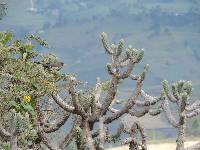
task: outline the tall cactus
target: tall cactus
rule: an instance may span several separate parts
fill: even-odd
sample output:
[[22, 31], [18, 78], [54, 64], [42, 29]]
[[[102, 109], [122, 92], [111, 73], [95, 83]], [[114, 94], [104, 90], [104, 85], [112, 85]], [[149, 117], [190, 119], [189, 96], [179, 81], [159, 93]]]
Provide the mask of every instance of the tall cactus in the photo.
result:
[[[149, 65], [145, 65], [143, 71], [137, 75], [132, 74], [133, 69], [142, 59], [144, 54], [144, 50], [137, 50], [129, 46], [124, 53], [125, 48], [124, 39], [120, 40], [118, 44], [110, 44], [108, 37], [106, 33], [101, 33], [101, 40], [104, 48], [107, 54], [111, 56], [111, 63], [107, 63], [107, 69], [108, 73], [112, 78], [105, 84], [100, 81], [100, 78], [97, 78], [97, 82], [95, 88], [88, 90], [82, 90], [78, 88], [79, 82], [74, 76], [69, 78], [69, 82], [68, 91], [71, 102], [67, 103], [62, 99], [59, 93], [53, 93], [52, 97], [57, 105], [67, 112], [70, 112], [71, 114], [78, 115], [82, 120], [80, 125], [81, 135], [82, 138], [78, 140], [79, 142], [79, 149], [100, 150], [104, 150], [104, 144], [109, 141], [109, 137], [114, 137], [116, 138], [120, 136], [120, 131], [118, 136], [111, 136], [107, 129], [109, 124], [118, 119], [125, 114], [130, 114], [137, 117], [141, 117], [148, 113], [152, 115], [160, 114], [160, 110], [155, 110], [150, 107], [157, 104], [160, 99], [156, 97], [152, 97], [145, 93], [142, 89], [142, 85], [148, 71]], [[136, 81], [136, 87], [132, 94], [122, 107], [118, 109], [113, 108], [113, 105], [116, 101], [116, 96], [118, 92], [118, 88], [120, 83], [124, 80], [129, 78]], [[95, 122], [100, 124], [100, 129], [94, 132], [94, 126]], [[139, 106], [144, 109], [138, 110], [136, 109]], [[139, 100], [141, 95], [145, 100]], [[108, 115], [108, 112], [111, 112], [111, 115]], [[131, 144], [133, 146], [134, 141], [132, 141]], [[65, 137], [69, 137], [68, 135]], [[99, 141], [101, 142], [94, 142]], [[64, 147], [64, 145], [61, 146]]]
[[[184, 150], [185, 133], [186, 123], [188, 122], [186, 122], [188, 118], [191, 118], [199, 114], [200, 112], [200, 105], [199, 101], [194, 102], [196, 103], [190, 104], [190, 103], [192, 92], [192, 83], [189, 81], [184, 81], [182, 80], [172, 84], [170, 88], [169, 82], [165, 80], [164, 82], [163, 80], [163, 92], [164, 94], [162, 98], [162, 109], [168, 121], [172, 126], [178, 130], [178, 136], [176, 141], [177, 145], [176, 150]], [[175, 104], [177, 109], [177, 115], [176, 120], [174, 114], [170, 108], [169, 102], [171, 102]]]

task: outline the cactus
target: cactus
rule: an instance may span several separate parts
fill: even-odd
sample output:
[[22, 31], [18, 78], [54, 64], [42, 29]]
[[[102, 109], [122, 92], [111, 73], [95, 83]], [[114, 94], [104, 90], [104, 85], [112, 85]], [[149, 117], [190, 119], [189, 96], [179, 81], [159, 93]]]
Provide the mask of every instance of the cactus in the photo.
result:
[[0, 19], [1, 21], [2, 17], [6, 15], [7, 5], [5, 2], [0, 2]]
[[[163, 81], [163, 89], [160, 96], [151, 96], [144, 91], [142, 87], [150, 66], [146, 64], [139, 74], [133, 74], [133, 70], [142, 60], [144, 56], [144, 49], [138, 50], [130, 46], [126, 48], [124, 40], [120, 40], [117, 44], [111, 44], [106, 33], [101, 33], [101, 41], [106, 52], [110, 57], [110, 62], [107, 66], [107, 71], [110, 77], [107, 81], [101, 81], [98, 76], [95, 86], [88, 87], [83, 85], [84, 82], [78, 80], [75, 75], [67, 73], [61, 73], [62, 66], [58, 70], [54, 67], [46, 67], [51, 64], [60, 63], [55, 55], [49, 55], [43, 56], [35, 50], [35, 46], [29, 43], [22, 41], [12, 41], [12, 34], [8, 33], [0, 33], [0, 84], [0, 93], [1, 97], [0, 102], [0, 136], [4, 138], [6, 142], [10, 143], [10, 147], [14, 150], [21, 146], [24, 149], [41, 149], [41, 143], [47, 148], [53, 150], [62, 150], [74, 140], [76, 141], [76, 145], [79, 150], [104, 150], [106, 143], [120, 141], [124, 144], [129, 144], [130, 150], [147, 149], [146, 142], [146, 137], [143, 129], [139, 122], [134, 122], [130, 130], [126, 129], [127, 122], [120, 122], [119, 128], [115, 134], [111, 134], [108, 128], [115, 120], [119, 120], [123, 115], [127, 114], [136, 117], [142, 117], [147, 114], [154, 116], [164, 113], [167, 119], [172, 126], [178, 130], [177, 146], [177, 150], [184, 150], [184, 133], [186, 122], [186, 118], [194, 117], [200, 113], [200, 105], [199, 101], [192, 104], [189, 103], [193, 88], [191, 82], [182, 80], [175, 83], [170, 86], [167, 80]], [[136, 82], [134, 90], [127, 100], [117, 100], [120, 84], [129, 79]], [[64, 133], [64, 137], [60, 139], [59, 143], [55, 143], [49, 138], [49, 134], [57, 131], [66, 124], [70, 117], [73, 122], [72, 127], [68, 133]], [[48, 48], [48, 44], [41, 38], [31, 35], [26, 40], [35, 40], [41, 45]], [[169, 102], [174, 103], [178, 109], [178, 120], [173, 116], [169, 106]], [[125, 140], [120, 138], [121, 133], [123, 132], [131, 136]], [[7, 110], [11, 110], [11, 115], [7, 115]], [[11, 123], [6, 123], [5, 118], [11, 121]], [[94, 125], [99, 123], [99, 129]], [[117, 104], [119, 109], [114, 108]], [[124, 102], [119, 104], [119, 101]], [[141, 138], [137, 139], [138, 135]], [[198, 145], [194, 146], [199, 148]]]
[[[184, 150], [185, 129], [186, 125], [186, 119], [193, 117], [199, 114], [200, 112], [200, 108], [199, 103], [198, 101], [192, 104], [189, 103], [190, 98], [192, 93], [192, 83], [189, 81], [187, 81], [181, 80], [177, 82], [172, 84], [171, 89], [170, 91], [170, 87], [168, 81], [164, 80], [166, 81], [163, 81], [163, 87], [164, 95], [162, 98], [162, 106], [163, 112], [165, 115], [169, 123], [178, 130], [178, 136], [176, 141], [177, 145], [176, 150]], [[178, 110], [177, 115], [178, 117], [173, 116], [171, 111], [169, 107], [169, 102], [171, 102], [175, 104]]]
[[[62, 108], [66, 111], [79, 116], [83, 119], [82, 120], [80, 128], [82, 132], [82, 138], [78, 140], [78, 145], [79, 149], [91, 149], [89, 150], [99, 149], [103, 150], [105, 143], [117, 140], [121, 134], [121, 129], [116, 135], [111, 135], [107, 129], [107, 126], [115, 120], [120, 118], [123, 114], [130, 114], [137, 117], [141, 117], [148, 113], [154, 116], [160, 113], [160, 109], [153, 110], [155, 109], [151, 106], [155, 106], [160, 99], [157, 97], [152, 97], [145, 93], [142, 89], [142, 84], [144, 80], [149, 68], [148, 64], [146, 65], [141, 73], [137, 75], [133, 75], [132, 72], [133, 68], [142, 60], [144, 54], [144, 50], [137, 50], [131, 47], [129, 47], [125, 52], [124, 40], [120, 40], [119, 45], [110, 44], [108, 37], [106, 33], [102, 33], [101, 38], [103, 46], [107, 54], [111, 56], [111, 62], [107, 64], [107, 69], [108, 73], [111, 77], [110, 81], [104, 82], [100, 82], [100, 79], [98, 77], [95, 88], [91, 88], [94, 90], [87, 90], [81, 89], [78, 85], [79, 81], [75, 77], [71, 77], [69, 86], [68, 90], [71, 98], [71, 102], [67, 104], [58, 94], [53, 94], [52, 96], [55, 102]], [[119, 84], [124, 80], [130, 78], [136, 80], [137, 84], [133, 96], [132, 94], [126, 103], [122, 108], [118, 110], [112, 107], [117, 100], [115, 100]], [[99, 122], [101, 130], [94, 132], [94, 124]], [[138, 105], [145, 109], [143, 110], [137, 110]], [[145, 101], [138, 100], [139, 96], [143, 97]], [[111, 112], [110, 116], [105, 115], [107, 112]], [[134, 140], [131, 145], [134, 147]], [[146, 145], [144, 140], [142, 144]], [[143, 149], [147, 149], [144, 145]]]

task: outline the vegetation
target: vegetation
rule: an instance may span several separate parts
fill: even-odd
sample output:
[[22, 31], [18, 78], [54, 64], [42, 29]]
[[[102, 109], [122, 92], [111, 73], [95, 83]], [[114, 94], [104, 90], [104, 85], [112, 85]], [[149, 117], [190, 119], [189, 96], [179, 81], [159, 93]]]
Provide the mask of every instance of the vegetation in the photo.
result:
[[41, 102], [48, 98], [48, 95], [54, 91], [57, 91], [59, 85], [56, 85], [59, 81], [66, 80], [68, 75], [59, 73], [59, 70], [57, 70], [53, 67], [47, 67], [42, 64], [39, 64], [34, 61], [38, 60], [42, 63], [47, 64], [57, 63], [56, 57], [52, 55], [42, 56], [35, 50], [35, 46], [31, 44], [31, 40], [33, 36], [26, 38], [25, 41], [19, 40], [14, 41], [12, 33], [8, 32], [2, 32], [0, 35], [0, 39], [1, 43], [0, 47], [0, 59], [1, 63], [0, 72], [1, 79], [0, 77], [1, 88], [0, 92], [1, 98], [0, 112], [1, 116], [0, 125], [1, 134], [3, 134], [6, 141], [11, 139], [11, 143], [10, 145], [12, 150], [17, 150], [17, 142], [18, 146], [26, 149], [29, 144], [35, 146], [35, 142], [38, 138], [37, 132], [36, 128], [38, 124], [36, 120], [37, 116], [36, 109], [38, 99]]
[[[144, 150], [147, 150], [146, 140], [146, 136], [143, 128], [139, 122], [133, 123], [131, 128], [127, 129], [125, 124], [121, 122], [116, 133], [113, 134], [109, 132], [109, 124], [111, 124], [125, 114], [129, 114], [136, 117], [141, 117], [148, 113], [153, 116], [158, 115], [163, 112], [169, 122], [174, 127], [178, 129], [177, 146], [176, 150], [184, 150], [184, 145], [186, 118], [190, 118], [200, 113], [200, 105], [198, 101], [190, 105], [189, 100], [192, 93], [192, 84], [188, 81], [179, 81], [172, 85], [172, 95], [170, 92], [170, 87], [167, 81], [163, 81], [163, 90], [160, 96], [154, 97], [150, 96], [143, 90], [142, 85], [148, 71], [149, 65], [145, 65], [143, 71], [137, 75], [132, 74], [132, 70], [142, 59], [144, 54], [144, 50], [138, 50], [130, 46], [126, 49], [124, 44], [124, 40], [120, 40], [118, 44], [110, 44], [106, 33], [102, 33], [101, 38], [103, 45], [107, 54], [111, 56], [111, 63], [107, 64], [107, 69], [108, 73], [111, 77], [110, 81], [102, 82], [98, 76], [97, 82], [95, 87], [90, 87], [81, 86], [82, 81], [78, 81], [74, 75], [61, 73], [60, 69], [62, 69], [63, 63], [58, 61], [54, 55], [43, 56], [35, 50], [36, 47], [31, 43], [35, 41], [40, 45], [48, 48], [48, 44], [40, 38], [33, 35], [27, 36], [25, 40], [13, 40], [13, 35], [9, 32], [2, 32], [0, 41], [1, 43], [0, 55], [1, 67], [0, 73], [1, 77], [1, 103], [0, 107], [1, 121], [0, 131], [1, 139], [1, 148], [15, 150], [19, 148], [24, 149], [41, 149], [46, 147], [52, 150], [62, 150], [74, 140], [76, 144], [77, 149], [82, 150], [88, 149], [93, 150], [97, 149], [101, 150], [105, 149], [105, 144], [119, 140], [124, 144], [129, 144], [129, 149], [136, 150], [140, 147]], [[130, 97], [122, 103], [118, 109], [112, 107], [118, 104], [117, 96], [119, 92], [119, 87], [122, 82], [129, 78], [136, 82], [135, 88]], [[73, 119], [73, 124], [70, 131], [62, 138], [59, 137], [59, 141], [57, 144], [50, 139], [49, 135], [57, 131], [66, 124], [69, 124], [68, 120], [71, 116]], [[174, 103], [178, 106], [178, 121], [174, 118], [169, 108], [168, 100]], [[123, 132], [131, 136], [126, 139], [120, 139]], [[194, 149], [200, 145], [197, 144], [189, 149]], [[93, 125], [99, 124], [98, 129]]]
[[[185, 148], [185, 132], [192, 134], [199, 132], [199, 119], [194, 117], [200, 114], [200, 102], [194, 100], [197, 96], [192, 97], [193, 87], [190, 81], [181, 80], [170, 85], [165, 79], [162, 84], [162, 90], [156, 88], [152, 93], [157, 95], [156, 97], [148, 95], [143, 87], [149, 67], [148, 63], [141, 69], [140, 64], [143, 59], [144, 49], [138, 50], [130, 45], [126, 47], [123, 38], [116, 44], [111, 44], [106, 33], [101, 33], [101, 40], [104, 48], [109, 57], [111, 62], [107, 64], [107, 72], [106, 81], [95, 56], [91, 57], [98, 63], [85, 63], [89, 69], [85, 70], [74, 66], [74, 58], [79, 58], [92, 55], [93, 51], [85, 51], [83, 55], [72, 53], [68, 61], [72, 71], [76, 68], [79, 72], [83, 72], [90, 83], [94, 83], [89, 75], [89, 70], [95, 70], [98, 76], [94, 87], [80, 80], [75, 74], [63, 73], [65, 64], [52, 54], [44, 54], [38, 52], [52, 49], [45, 40], [32, 34], [21, 40], [14, 37], [12, 32], [0, 32], [0, 149], [10, 150], [23, 149], [44, 149], [59, 150], [73, 148], [83, 150], [104, 150], [108, 143], [115, 143], [128, 144], [131, 150], [147, 149], [147, 139], [142, 124], [138, 122], [131, 123], [131, 128], [126, 128], [130, 122], [120, 122], [122, 116], [128, 114], [135, 117], [140, 118], [146, 115], [157, 116], [163, 113], [166, 119], [177, 131], [176, 150], [194, 150], [200, 148], [199, 142], [190, 148]], [[136, 48], [144, 44], [139, 39], [151, 41], [146, 43], [149, 48], [157, 49], [161, 48], [161, 53], [155, 50], [156, 58], [151, 60], [150, 63], [155, 61], [157, 66], [164, 64], [171, 65], [175, 68], [181, 69], [172, 63], [176, 60], [172, 49], [179, 49], [189, 57], [193, 56], [195, 61], [199, 62], [198, 41], [196, 27], [199, 23], [199, 2], [195, 0], [190, 1], [184, 0], [179, 8], [179, 2], [160, 0], [156, 1], [156, 7], [149, 2], [129, 1], [123, 1], [118, 0], [112, 5], [108, 5], [109, 1], [101, 2], [88, 0], [84, 2], [78, 1], [62, 0], [58, 2], [52, 1], [42, 1], [30, 0], [30, 7], [26, 8], [28, 16], [19, 18], [24, 20], [13, 22], [1, 22], [0, 28], [5, 26], [15, 28], [18, 37], [31, 32], [38, 32], [42, 34], [58, 48], [82, 49], [96, 47], [93, 41], [95, 33], [100, 31], [106, 27], [106, 31], [118, 33], [111, 39], [117, 39], [123, 37], [127, 40], [132, 38], [134, 33]], [[132, 81], [135, 81], [135, 88], [127, 99], [128, 94], [119, 95], [125, 83], [129, 82], [126, 89], [132, 90]], [[75, 38], [80, 42], [75, 43], [76, 47], [71, 47], [71, 42], [61, 36], [59, 32], [70, 35], [71, 39]], [[153, 81], [160, 85], [164, 72], [160, 69], [156, 71], [157, 77]], [[1, 3], [0, 8], [0, 19], [6, 14], [6, 3]], [[22, 14], [22, 9], [28, 1], [20, 6], [16, 5], [14, 10]], [[175, 43], [183, 43], [174, 46], [165, 41], [170, 38]], [[166, 75], [169, 80], [177, 80], [173, 71], [172, 76]], [[137, 74], [133, 73], [134, 68], [140, 68], [141, 72]], [[118, 125], [117, 131], [113, 132], [112, 128], [113, 124]], [[178, 35], [180, 31], [187, 32], [186, 36]], [[101, 56], [100, 60], [105, 63], [108, 59]], [[185, 58], [180, 55], [181, 64], [185, 62]], [[148, 32], [140, 34], [139, 29]], [[123, 18], [120, 23], [116, 23], [119, 18]], [[133, 22], [135, 30], [131, 32]], [[191, 74], [185, 79], [193, 78]], [[104, 26], [105, 21], [110, 26]], [[198, 88], [198, 82], [193, 86]], [[121, 23], [125, 21], [123, 29]], [[189, 65], [191, 70], [194, 65]], [[82, 44], [87, 40], [86, 45]], [[147, 87], [150, 93], [151, 88]], [[111, 22], [115, 22], [114, 27]], [[77, 29], [75, 24], [79, 24]], [[195, 73], [198, 75], [198, 69]], [[79, 33], [83, 33], [84, 37]]]

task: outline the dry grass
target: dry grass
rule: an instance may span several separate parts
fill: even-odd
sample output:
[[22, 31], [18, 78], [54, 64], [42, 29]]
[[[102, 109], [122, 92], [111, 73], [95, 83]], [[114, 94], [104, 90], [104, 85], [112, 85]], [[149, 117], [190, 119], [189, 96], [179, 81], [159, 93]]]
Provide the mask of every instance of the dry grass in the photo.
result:
[[[176, 148], [176, 144], [174, 143], [158, 143], [156, 144], [148, 144], [148, 150], [175, 150]], [[109, 150], [128, 150], [128, 146], [121, 146], [123, 147], [112, 148], [106, 149]], [[186, 147], [191, 146], [199, 142], [200, 141], [187, 141], [189, 142], [185, 142], [185, 145]]]

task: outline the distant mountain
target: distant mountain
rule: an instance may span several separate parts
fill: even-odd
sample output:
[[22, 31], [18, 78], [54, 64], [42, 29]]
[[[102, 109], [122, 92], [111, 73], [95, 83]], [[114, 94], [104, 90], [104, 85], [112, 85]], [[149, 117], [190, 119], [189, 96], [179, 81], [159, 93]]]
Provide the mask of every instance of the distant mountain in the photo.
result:
[[[22, 37], [26, 34], [33, 33], [39, 35], [48, 41], [52, 48], [48, 52], [56, 53], [69, 67], [65, 68], [66, 71], [75, 72], [79, 74], [79, 78], [83, 80], [88, 80], [90, 84], [94, 84], [96, 76], [100, 76], [103, 79], [108, 79], [109, 77], [106, 73], [105, 66], [109, 59], [105, 54], [99, 38], [99, 34], [104, 31], [109, 34], [111, 41], [116, 42], [121, 38], [125, 39], [127, 45], [131, 44], [136, 48], [145, 48], [145, 57], [141, 65], [137, 66], [136, 73], [140, 70], [145, 63], [150, 64], [151, 68], [144, 86], [148, 90], [156, 94], [160, 91], [160, 83], [163, 79], [167, 79], [171, 81], [182, 79], [193, 81], [197, 92], [200, 88], [200, 80], [199, 82], [200, 71], [198, 67], [200, 63], [198, 59], [197, 48], [200, 42], [200, 10], [198, 6], [198, 0], [184, 0], [180, 1], [174, 0], [114, 0], [116, 1], [108, 0], [103, 1], [95, 0], [61, 0], [57, 1], [53, 0], [20, 0], [20, 6], [18, 0], [5, 0], [8, 4], [8, 14], [0, 23], [0, 30], [12, 30], [16, 32], [18, 37]], [[127, 82], [124, 86], [124, 90], [131, 88], [132, 83]], [[48, 51], [42, 51], [45, 53]]]

